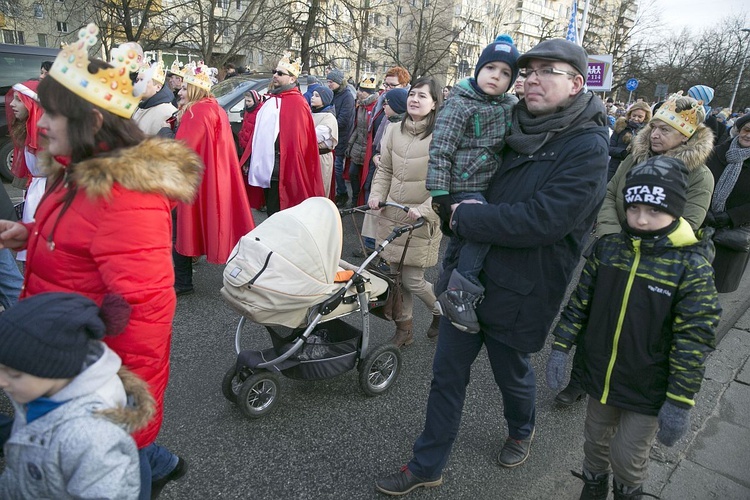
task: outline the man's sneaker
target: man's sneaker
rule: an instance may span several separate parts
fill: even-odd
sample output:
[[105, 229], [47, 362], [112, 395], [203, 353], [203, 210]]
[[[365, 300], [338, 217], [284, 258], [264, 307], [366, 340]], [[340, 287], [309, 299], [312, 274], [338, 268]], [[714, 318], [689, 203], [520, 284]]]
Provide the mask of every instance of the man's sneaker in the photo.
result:
[[158, 497], [163, 489], [169, 482], [178, 480], [186, 474], [188, 469], [188, 464], [183, 458], [179, 457], [178, 462], [172, 471], [164, 477], [157, 480], [153, 480], [151, 484], [151, 498], [154, 499]]
[[499, 464], [504, 467], [511, 468], [518, 466], [524, 463], [529, 456], [531, 443], [534, 437], [534, 429], [528, 438], [521, 440], [517, 440], [510, 437], [507, 438], [497, 458]]
[[377, 491], [394, 496], [406, 495], [413, 490], [420, 487], [435, 487], [441, 485], [443, 481], [442, 476], [432, 481], [422, 479], [412, 474], [406, 464], [396, 473], [376, 480], [375, 486]]
[[461, 331], [474, 334], [479, 332], [480, 328], [475, 308], [481, 297], [475, 294], [461, 290], [455, 290], [449, 289], [442, 293], [437, 300], [437, 305], [441, 315], [446, 316], [455, 327]]

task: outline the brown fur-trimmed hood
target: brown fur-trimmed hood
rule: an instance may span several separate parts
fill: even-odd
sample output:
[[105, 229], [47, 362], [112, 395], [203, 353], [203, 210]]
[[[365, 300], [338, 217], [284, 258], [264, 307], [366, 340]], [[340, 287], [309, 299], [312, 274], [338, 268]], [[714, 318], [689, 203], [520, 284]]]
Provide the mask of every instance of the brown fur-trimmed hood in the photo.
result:
[[112, 408], [96, 412], [100, 415], [125, 429], [128, 433], [132, 433], [145, 427], [154, 416], [156, 409], [156, 403], [149, 391], [146, 382], [124, 367], [120, 367], [118, 375], [122, 381], [125, 391], [128, 396], [128, 404], [122, 408]]
[[[704, 165], [713, 149], [714, 135], [704, 124], [700, 124], [691, 138], [684, 144], [672, 149], [664, 154], [664, 156], [673, 157], [682, 160], [690, 172]], [[634, 164], [640, 163], [655, 155], [650, 149], [650, 135], [652, 128], [650, 123], [640, 131], [636, 135], [631, 144], [631, 153], [634, 159]]]
[[[76, 164], [73, 169], [72, 180], [92, 198], [107, 197], [111, 191], [114, 184], [118, 183], [127, 189], [138, 192], [163, 194], [170, 199], [188, 203], [192, 201], [201, 182], [204, 166], [199, 157], [190, 149], [179, 141], [162, 138], [150, 138], [135, 146], [119, 149], [111, 153], [104, 153]], [[47, 175], [59, 175], [64, 168], [48, 154], [41, 154], [40, 165]]]

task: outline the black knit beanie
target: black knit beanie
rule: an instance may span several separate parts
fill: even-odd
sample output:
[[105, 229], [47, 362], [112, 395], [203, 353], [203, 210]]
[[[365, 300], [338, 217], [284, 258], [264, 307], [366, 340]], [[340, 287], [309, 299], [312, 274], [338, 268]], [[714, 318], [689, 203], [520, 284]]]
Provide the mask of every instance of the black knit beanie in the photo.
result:
[[519, 57], [519, 53], [512, 39], [509, 35], [500, 35], [483, 50], [477, 63], [475, 69], [474, 78], [476, 80], [482, 67], [491, 62], [504, 62], [511, 68], [512, 76], [507, 91], [511, 88], [517, 77], [519, 71], [517, 61]]
[[0, 315], [0, 364], [28, 374], [43, 378], [73, 378], [81, 372], [85, 358], [89, 350], [89, 341], [103, 338], [105, 334], [118, 334], [126, 326], [130, 312], [130, 307], [121, 296], [107, 295], [101, 309], [91, 300], [79, 294], [54, 292], [40, 294], [21, 300], [14, 306]]
[[624, 200], [624, 208], [636, 203], [653, 206], [677, 218], [682, 216], [686, 203], [686, 197], [688, 170], [681, 160], [674, 158], [662, 156], [655, 156], [635, 166], [628, 172], [623, 190]]

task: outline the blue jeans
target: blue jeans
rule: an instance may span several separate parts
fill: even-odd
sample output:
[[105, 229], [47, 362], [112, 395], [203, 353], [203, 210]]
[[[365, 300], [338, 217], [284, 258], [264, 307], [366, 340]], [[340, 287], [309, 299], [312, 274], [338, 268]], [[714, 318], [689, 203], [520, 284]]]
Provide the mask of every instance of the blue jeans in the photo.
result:
[[413, 446], [413, 457], [407, 466], [414, 475], [426, 480], [433, 480], [440, 477], [450, 455], [459, 427], [472, 365], [483, 345], [485, 345], [496, 383], [501, 392], [505, 417], [510, 438], [519, 440], [528, 438], [532, 433], [535, 423], [535, 406], [536, 388], [534, 371], [530, 361], [530, 354], [515, 350], [482, 332], [476, 335], [468, 335], [454, 328], [446, 318], [441, 318], [440, 323], [438, 342], [433, 363], [433, 377], [427, 406], [425, 428]]
[[141, 489], [139, 497], [140, 500], [150, 500], [151, 496], [151, 483], [156, 480], [161, 479], [173, 471], [177, 465], [179, 458], [166, 448], [153, 442], [151, 445], [139, 450], [140, 473], [141, 479]]
[[23, 283], [23, 277], [20, 272], [16, 261], [10, 250], [3, 248], [0, 252], [0, 304], [6, 309], [10, 309], [18, 300]]
[[336, 189], [336, 194], [341, 195], [348, 194], [348, 193], [344, 176], [345, 155], [343, 153], [340, 155], [335, 155], [334, 170]]
[[[473, 242], [468, 240], [463, 239], [457, 236], [453, 236], [450, 240], [444, 258], [444, 269], [457, 260], [456, 270], [463, 276], [478, 285], [480, 284], [478, 277], [483, 267], [483, 263], [490, 248], [489, 244]], [[485, 204], [487, 203], [484, 197], [481, 193], [471, 192], [454, 193], [451, 196], [453, 203], [459, 203], [465, 200], [476, 200]]]

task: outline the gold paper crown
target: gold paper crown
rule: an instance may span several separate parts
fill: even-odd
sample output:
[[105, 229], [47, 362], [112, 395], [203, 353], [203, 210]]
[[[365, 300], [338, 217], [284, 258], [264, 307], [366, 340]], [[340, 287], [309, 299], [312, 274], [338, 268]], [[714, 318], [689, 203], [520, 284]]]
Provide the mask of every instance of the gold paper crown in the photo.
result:
[[363, 89], [367, 89], [376, 90], [376, 81], [377, 79], [375, 74], [369, 75], [365, 73], [362, 79], [359, 84], [359, 87]]
[[292, 76], [297, 77], [299, 76], [301, 69], [301, 60], [302, 59], [298, 58], [291, 62], [291, 52], [286, 52], [278, 64], [277, 67], [284, 69], [292, 75]]
[[97, 106], [121, 117], [130, 118], [137, 108], [142, 90], [138, 87], [134, 89], [129, 73], [138, 70], [137, 53], [131, 49], [113, 49], [110, 64], [114, 67], [99, 70], [92, 75], [88, 70], [89, 62], [88, 49], [97, 43], [98, 28], [95, 24], [90, 24], [78, 32], [78, 41], [70, 45], [65, 45], [56, 58], [49, 72], [49, 76], [80, 97]]
[[151, 79], [163, 85], [166, 79], [166, 75], [164, 69], [164, 64], [161, 60], [150, 65], [145, 64], [140, 68], [139, 75], [142, 74], [144, 75], [144, 79]]
[[183, 80], [185, 83], [194, 85], [204, 90], [209, 91], [211, 90], [212, 85], [209, 68], [200, 61], [198, 63], [192, 62], [187, 63], [183, 68], [182, 72]]
[[702, 108], [703, 101], [699, 100], [694, 102], [691, 107], [680, 112], [677, 111], [677, 100], [682, 97], [682, 91], [672, 94], [654, 114], [652, 120], [660, 120], [665, 122], [688, 138], [692, 137], [701, 122], [697, 114], [698, 110]]
[[176, 56], [173, 62], [169, 71], [171, 73], [181, 77], [183, 76], [183, 68], [177, 57]]

